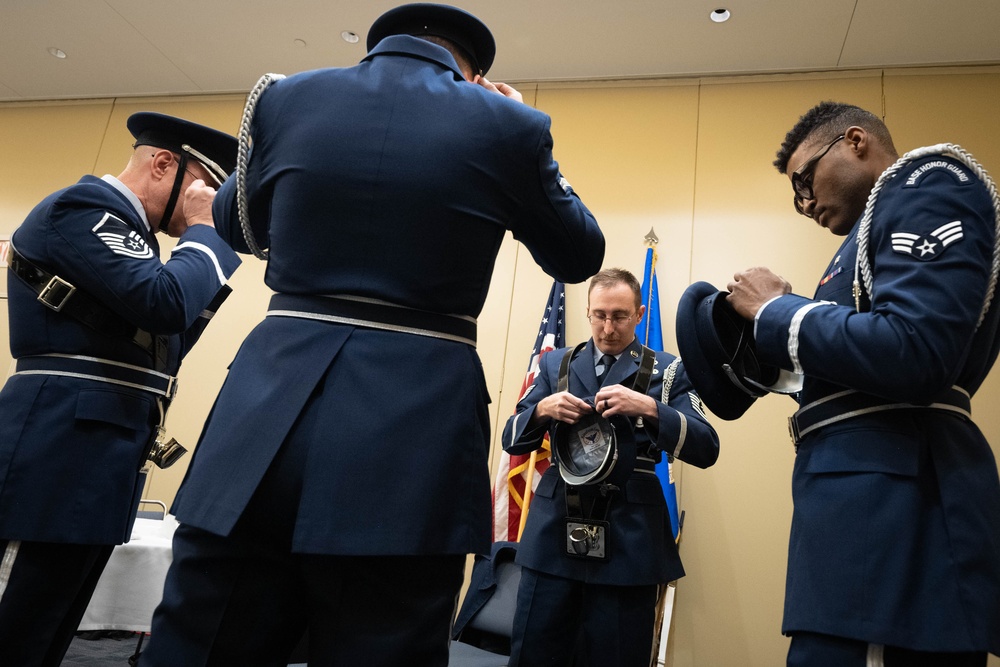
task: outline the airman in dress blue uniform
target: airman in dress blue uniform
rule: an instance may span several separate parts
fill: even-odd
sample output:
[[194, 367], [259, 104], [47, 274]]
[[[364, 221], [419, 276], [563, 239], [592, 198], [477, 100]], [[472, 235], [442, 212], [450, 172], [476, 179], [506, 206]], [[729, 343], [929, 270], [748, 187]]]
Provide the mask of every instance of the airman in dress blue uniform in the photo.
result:
[[791, 177], [797, 210], [846, 240], [821, 275], [813, 298], [794, 295], [786, 282], [763, 267], [740, 272], [729, 285], [731, 305], [743, 316], [755, 320], [756, 353], [766, 362], [804, 375], [799, 408], [790, 421], [797, 452], [792, 481], [794, 506], [789, 552], [783, 632], [792, 637], [788, 665], [986, 665], [986, 652], [1000, 654], [1000, 483], [992, 450], [970, 416], [970, 401], [994, 363], [1000, 343], [1000, 310], [995, 297], [998, 199], [988, 174], [962, 148], [946, 144], [915, 150], [899, 158], [881, 119], [854, 106], [826, 102], [810, 110], [789, 133], [774, 165]]
[[[174, 559], [143, 662], [148, 665], [282, 664], [308, 624], [310, 663], [356, 665], [446, 665], [451, 623], [466, 555], [490, 550], [489, 399], [475, 344], [476, 319], [484, 303], [498, 249], [507, 231], [525, 244], [544, 271], [564, 282], [580, 282], [599, 270], [605, 243], [594, 218], [561, 176], [553, 156], [548, 116], [523, 104], [514, 88], [482, 78], [493, 60], [496, 44], [481, 20], [451, 6], [416, 4], [391, 9], [374, 23], [368, 35], [369, 54], [358, 66], [307, 71], [278, 80], [256, 98], [246, 179], [248, 221], [255, 244], [269, 252], [265, 282], [276, 291], [267, 316], [244, 341], [214, 407], [174, 507], [181, 526], [174, 541]], [[213, 207], [219, 232], [240, 251], [252, 250], [240, 227], [236, 189], [227, 182]]]
[[[134, 155], [120, 176], [85, 177], [42, 200], [13, 234], [8, 281], [11, 349], [17, 369], [0, 392], [0, 547], [0, 663], [7, 665], [59, 665], [114, 546], [128, 540], [146, 476], [142, 469], [149, 456], [157, 457], [154, 440], [173, 394], [178, 366], [230, 289], [225, 284], [241, 261], [212, 228], [211, 205], [214, 189], [235, 165], [238, 144], [232, 136], [178, 118], [144, 112], [131, 115], [127, 125], [136, 139]], [[156, 231], [180, 238], [166, 263], [160, 262]]]
[[[539, 372], [508, 421], [503, 434], [504, 449], [512, 454], [525, 454], [541, 446], [545, 432], [551, 432], [555, 465], [548, 467], [537, 487], [515, 560], [523, 567], [512, 644], [511, 666], [568, 665], [578, 649], [585, 664], [605, 667], [648, 666], [651, 652], [658, 585], [681, 578], [684, 573], [672, 533], [663, 492], [653, 467], [665, 453], [704, 469], [714, 464], [719, 454], [719, 439], [705, 416], [701, 401], [686, 376], [683, 364], [672, 354], [657, 351], [646, 388], [635, 382], [643, 373], [644, 348], [635, 337], [635, 329], [645, 313], [639, 283], [630, 272], [611, 268], [596, 275], [589, 285], [588, 312], [594, 335], [582, 348], [553, 351], [541, 357]], [[613, 467], [595, 463], [596, 478], [578, 474], [588, 472], [582, 464], [567, 474], [569, 448], [563, 450], [563, 434], [597, 416], [612, 423], [617, 457]], [[572, 527], [597, 526], [595, 551], [573, 546]]]

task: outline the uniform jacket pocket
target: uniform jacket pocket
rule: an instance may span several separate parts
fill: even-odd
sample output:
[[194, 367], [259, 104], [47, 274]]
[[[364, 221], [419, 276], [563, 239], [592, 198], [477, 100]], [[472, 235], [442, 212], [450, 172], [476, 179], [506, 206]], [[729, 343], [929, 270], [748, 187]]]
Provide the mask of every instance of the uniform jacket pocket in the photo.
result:
[[135, 431], [143, 431], [149, 428], [150, 412], [152, 408], [152, 399], [122, 392], [103, 390], [85, 390], [78, 394], [75, 413], [75, 418], [79, 420], [96, 421], [111, 424]]

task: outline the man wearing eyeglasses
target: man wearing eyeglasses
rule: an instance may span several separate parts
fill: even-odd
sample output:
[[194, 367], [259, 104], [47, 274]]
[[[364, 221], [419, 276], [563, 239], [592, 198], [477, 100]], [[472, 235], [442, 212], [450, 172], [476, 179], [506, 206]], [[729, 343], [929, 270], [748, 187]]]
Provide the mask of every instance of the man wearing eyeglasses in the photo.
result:
[[[211, 212], [216, 186], [235, 165], [238, 147], [233, 136], [177, 118], [145, 112], [130, 115], [126, 125], [136, 139], [130, 161], [119, 176], [88, 177], [43, 199], [13, 234], [9, 262], [10, 343], [17, 367], [0, 394], [0, 664], [59, 666], [115, 545], [128, 541], [145, 480], [147, 457], [165, 468], [184, 450], [159, 436], [181, 361], [230, 289], [225, 284], [241, 261], [216, 233]], [[179, 239], [167, 262], [160, 261], [157, 231]]]
[[796, 210], [846, 240], [820, 278], [812, 300], [791, 293], [791, 286], [766, 268], [738, 272], [729, 286], [729, 301], [740, 314], [755, 321], [756, 351], [763, 361], [805, 374], [799, 409], [789, 422], [797, 450], [793, 479], [794, 510], [790, 540], [783, 633], [792, 636], [787, 664], [816, 666], [887, 665], [985, 666], [988, 652], [1000, 655], [1000, 483], [992, 450], [972, 420], [970, 401], [993, 365], [999, 345], [1000, 306], [996, 304], [998, 198], [988, 173], [960, 147], [947, 144], [918, 149], [899, 158], [884, 123], [876, 116], [855, 106], [825, 102], [808, 111], [786, 137], [774, 165], [791, 179]]
[[634, 275], [622, 269], [606, 269], [593, 277], [589, 285], [587, 314], [593, 337], [584, 344], [548, 353], [541, 358], [539, 372], [507, 423], [501, 441], [510, 454], [524, 454], [541, 447], [545, 433], [550, 432], [554, 464], [543, 474], [533, 498], [516, 559], [522, 568], [512, 642], [511, 666], [570, 665], [574, 655], [585, 664], [606, 667], [649, 667], [658, 585], [680, 578], [684, 573], [674, 541], [663, 493], [653, 468], [664, 454], [705, 469], [718, 458], [719, 441], [680, 362], [673, 354], [647, 350], [634, 334], [645, 313], [640, 286]]

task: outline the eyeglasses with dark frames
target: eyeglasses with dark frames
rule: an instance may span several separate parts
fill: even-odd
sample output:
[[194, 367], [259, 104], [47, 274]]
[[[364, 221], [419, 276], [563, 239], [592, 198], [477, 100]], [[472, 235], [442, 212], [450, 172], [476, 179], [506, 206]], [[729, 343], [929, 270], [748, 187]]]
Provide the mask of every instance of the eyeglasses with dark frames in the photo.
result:
[[597, 325], [604, 326], [606, 322], [610, 321], [615, 328], [625, 326], [631, 320], [635, 313], [627, 315], [623, 313], [615, 313], [608, 315], [598, 311], [587, 315], [589, 322], [593, 325]]
[[842, 134], [830, 142], [793, 172], [791, 179], [794, 195], [794, 203], [797, 213], [808, 216], [803, 208], [804, 201], [814, 199], [815, 195], [813, 189], [813, 177], [816, 166], [822, 157], [826, 155], [836, 143], [846, 137]]

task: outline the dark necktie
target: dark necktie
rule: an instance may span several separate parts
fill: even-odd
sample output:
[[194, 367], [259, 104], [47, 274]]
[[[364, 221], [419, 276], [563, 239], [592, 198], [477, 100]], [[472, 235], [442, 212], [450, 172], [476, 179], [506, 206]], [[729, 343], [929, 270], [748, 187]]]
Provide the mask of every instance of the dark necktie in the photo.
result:
[[603, 369], [597, 377], [598, 383], [601, 386], [609, 371], [616, 361], [614, 356], [606, 354], [601, 357], [601, 364], [603, 364]]

